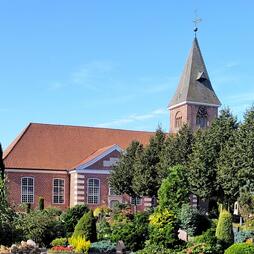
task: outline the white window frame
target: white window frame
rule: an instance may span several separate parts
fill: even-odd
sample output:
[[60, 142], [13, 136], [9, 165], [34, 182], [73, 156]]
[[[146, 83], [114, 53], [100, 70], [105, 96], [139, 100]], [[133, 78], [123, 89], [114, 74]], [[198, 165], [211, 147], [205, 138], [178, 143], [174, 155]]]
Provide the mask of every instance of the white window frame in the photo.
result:
[[112, 187], [109, 187], [108, 194], [110, 196], [119, 196], [115, 193], [114, 192], [114, 191]]
[[142, 205], [142, 197], [134, 197], [136, 198], [131, 197], [131, 205], [135, 205], [135, 202], [133, 202], [134, 200], [135, 199], [140, 201], [136, 203], [137, 207], [138, 205]]
[[[63, 178], [53, 178], [52, 181], [52, 204], [62, 205], [65, 204], [65, 179]], [[55, 197], [54, 192], [54, 181], [57, 180], [62, 180], [64, 184], [63, 187], [64, 188], [63, 191], [63, 203], [55, 202], [54, 201], [54, 195]], [[58, 196], [60, 196], [59, 194]]]
[[[23, 176], [25, 177], [21, 177], [21, 186], [20, 184], [21, 188], [21, 203], [28, 204], [34, 204], [35, 188], [35, 178], [30, 176]], [[28, 194], [23, 194], [23, 179], [27, 179], [25, 178], [30, 179], [34, 180], [33, 181], [33, 194], [32, 192], [33, 201], [31, 202], [23, 202], [23, 196], [25, 195], [30, 195]], [[28, 200], [28, 196], [27, 197]], [[27, 186], [28, 188], [28, 185]]]
[[[101, 188], [100, 179], [92, 177], [90, 178], [88, 178], [87, 181], [87, 204], [93, 204], [97, 205], [95, 204], [100, 204]], [[93, 195], [89, 195], [89, 181], [91, 180], [98, 180], [99, 184], [98, 191], [98, 201], [97, 203], [93, 202], [89, 202], [89, 197], [92, 196], [94, 197], [95, 196], [93, 192]], [[94, 189], [94, 186], [93, 187]]]

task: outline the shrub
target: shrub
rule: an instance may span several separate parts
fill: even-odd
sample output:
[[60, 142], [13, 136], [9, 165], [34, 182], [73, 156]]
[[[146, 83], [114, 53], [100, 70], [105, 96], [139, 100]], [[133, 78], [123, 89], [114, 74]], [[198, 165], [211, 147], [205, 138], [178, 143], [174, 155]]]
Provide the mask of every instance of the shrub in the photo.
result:
[[51, 246], [67, 246], [68, 242], [68, 239], [66, 238], [57, 238], [55, 239], [51, 242]]
[[46, 252], [48, 253], [73, 253], [73, 248], [70, 246], [55, 246], [53, 247]]
[[184, 204], [181, 209], [180, 213], [178, 214], [178, 218], [180, 222], [180, 227], [187, 232], [189, 236], [193, 236], [202, 234], [202, 232], [206, 231], [210, 226], [210, 222], [207, 216], [203, 215], [198, 209], [190, 207], [190, 205], [186, 204]]
[[116, 244], [111, 242], [112, 241], [104, 240], [103, 241], [99, 241], [99, 242], [92, 243], [91, 248], [91, 252], [98, 253], [108, 254], [115, 253], [115, 250]]
[[99, 218], [106, 216], [107, 216], [111, 213], [109, 212], [112, 210], [107, 207], [98, 207], [94, 210], [93, 215], [94, 213], [94, 217]]
[[234, 241], [234, 237], [232, 223], [232, 216], [228, 211], [224, 210], [222, 210], [219, 216], [219, 218], [216, 230], [216, 235], [217, 239], [221, 241], [225, 246], [227, 246], [231, 245]]
[[164, 246], [156, 244], [147, 244], [145, 248], [134, 253], [137, 254], [159, 254], [157, 253], [164, 254], [176, 254], [179, 253], [174, 250], [169, 249], [164, 247]]
[[112, 227], [112, 232], [110, 237], [111, 241], [116, 242], [120, 240], [123, 240], [127, 249], [134, 251], [144, 248], [144, 244], [146, 239], [148, 239], [148, 214], [146, 213], [137, 213], [132, 220], [126, 217], [122, 216], [120, 221], [120, 217], [115, 221], [113, 222]]
[[232, 245], [227, 249], [226, 248], [225, 254], [253, 254], [254, 252], [254, 245], [252, 244], [240, 243], [236, 243]]
[[105, 218], [101, 218], [103, 219], [98, 220], [96, 224], [97, 234], [97, 239], [100, 240], [105, 240], [110, 238], [111, 230], [110, 225]]
[[94, 212], [90, 211], [86, 213], [82, 216], [82, 217], [78, 222], [75, 228], [73, 235], [75, 237], [81, 236], [88, 240], [92, 241], [90, 242], [95, 242], [97, 238], [96, 231], [96, 221], [93, 215], [93, 213]]
[[75, 250], [75, 252], [79, 253], [83, 253], [87, 254], [89, 249], [91, 246], [91, 245], [90, 241], [86, 241], [84, 237], [80, 235], [78, 236], [73, 236], [69, 239], [69, 243], [72, 245]]
[[176, 225], [176, 220], [175, 216], [171, 210], [167, 209], [159, 210], [159, 209], [149, 216], [149, 238], [151, 243], [154, 244], [160, 244], [164, 246], [165, 247], [171, 248], [177, 239], [175, 227]]
[[43, 197], [39, 197], [38, 207], [40, 211], [41, 209], [41, 211], [44, 210], [44, 198]]
[[59, 220], [59, 217], [44, 211], [35, 210], [27, 214], [20, 214], [18, 219], [16, 222], [16, 227], [20, 232], [20, 237], [24, 240], [33, 239], [37, 243], [42, 246], [49, 246], [52, 240], [58, 237], [64, 237], [65, 233], [63, 225]]
[[73, 233], [76, 225], [83, 215], [89, 211], [89, 210], [86, 205], [77, 205], [75, 206], [67, 209], [66, 212], [62, 213], [60, 217], [61, 220], [64, 224], [65, 229], [67, 233], [68, 234]]
[[235, 241], [236, 243], [240, 243], [244, 242], [248, 239], [250, 238], [254, 238], [254, 232], [252, 231], [247, 231], [243, 230], [243, 231], [236, 232], [234, 235]]
[[197, 243], [199, 244], [194, 244], [194, 245], [186, 249], [179, 253], [184, 254], [186, 253], [187, 254], [218, 254], [222, 253], [220, 251], [218, 252], [216, 248], [216, 246], [211, 246], [210, 244], [204, 243]]
[[217, 243], [217, 239], [215, 235], [215, 231], [212, 229], [208, 229], [206, 232], [201, 235], [194, 237], [193, 240], [194, 243], [204, 243], [212, 245], [216, 245]]

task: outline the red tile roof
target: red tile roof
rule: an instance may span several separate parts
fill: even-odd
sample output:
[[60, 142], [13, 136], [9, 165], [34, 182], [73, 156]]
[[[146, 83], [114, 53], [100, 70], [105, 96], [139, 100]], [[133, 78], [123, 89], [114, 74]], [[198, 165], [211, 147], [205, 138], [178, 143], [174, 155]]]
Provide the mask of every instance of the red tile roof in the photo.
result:
[[76, 165], [101, 148], [115, 144], [124, 149], [134, 140], [138, 140], [145, 145], [149, 142], [150, 137], [154, 134], [153, 132], [137, 131], [113, 129], [89, 127], [58, 125], [30, 123], [27, 127], [12, 143], [4, 152], [4, 162], [7, 168], [46, 169], [60, 170], [63, 169], [69, 169]]

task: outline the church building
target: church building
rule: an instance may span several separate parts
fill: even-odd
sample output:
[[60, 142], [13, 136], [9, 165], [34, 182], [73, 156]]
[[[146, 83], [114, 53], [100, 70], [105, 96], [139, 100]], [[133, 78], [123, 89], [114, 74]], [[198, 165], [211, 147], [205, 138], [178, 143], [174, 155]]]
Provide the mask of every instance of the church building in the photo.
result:
[[[112, 167], [119, 159], [121, 153], [134, 139], [145, 145], [149, 143], [149, 139], [153, 136], [154, 132], [124, 130], [92, 127], [30, 123], [8, 147], [4, 152], [4, 161], [8, 179], [9, 199], [11, 203], [17, 206], [23, 203], [28, 203], [37, 208], [39, 197], [44, 198], [45, 207], [53, 206], [63, 209], [79, 204], [85, 204], [89, 207], [106, 206], [112, 207], [116, 202], [133, 204], [137, 203], [138, 209], [142, 210], [151, 204], [151, 198], [145, 197], [135, 200], [126, 195], [116, 195], [109, 185], [108, 180]], [[218, 114], [218, 108], [221, 104], [212, 87], [204, 61], [200, 50], [197, 38], [195, 37], [185, 66], [176, 91], [168, 107], [170, 114], [170, 126], [169, 133], [176, 133], [185, 122], [194, 130], [208, 127]]]

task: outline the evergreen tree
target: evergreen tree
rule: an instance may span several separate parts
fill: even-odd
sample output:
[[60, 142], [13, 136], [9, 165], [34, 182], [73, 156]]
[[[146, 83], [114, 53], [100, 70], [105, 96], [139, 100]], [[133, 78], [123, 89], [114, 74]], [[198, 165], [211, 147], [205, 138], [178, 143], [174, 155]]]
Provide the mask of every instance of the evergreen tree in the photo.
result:
[[166, 177], [168, 172], [167, 173], [168, 168], [173, 166], [180, 165], [186, 165], [188, 161], [188, 158], [192, 151], [193, 135], [192, 130], [187, 126], [189, 125], [184, 125], [175, 136], [173, 135], [169, 135], [164, 144], [164, 147], [161, 154], [160, 162], [158, 165], [158, 171], [162, 179]]
[[220, 116], [214, 120], [210, 128], [203, 130], [198, 130], [195, 136], [195, 141], [193, 147], [193, 151], [190, 157], [189, 170], [189, 180], [191, 191], [195, 194], [201, 198], [209, 199], [213, 196], [217, 197], [219, 189], [217, 178], [217, 165], [221, 151], [227, 142], [233, 135], [238, 126], [236, 119], [231, 113], [229, 109], [225, 109], [220, 112]]
[[155, 136], [151, 138], [148, 146], [144, 150], [144, 152], [139, 154], [139, 156], [135, 162], [134, 166], [135, 168], [135, 172], [133, 182], [133, 187], [136, 193], [140, 196], [157, 196], [157, 192], [161, 184], [161, 180], [158, 173], [157, 166], [160, 161], [161, 154], [163, 146], [165, 139], [165, 135], [160, 127], [156, 132]]
[[0, 142], [0, 163], [1, 177], [2, 181], [4, 179], [5, 171], [5, 166], [3, 160], [3, 152], [2, 147]]
[[185, 204], [189, 202], [189, 193], [187, 177], [187, 172], [185, 167], [180, 165], [176, 165], [178, 166], [171, 167], [169, 170], [168, 177], [162, 181], [162, 183], [158, 191], [158, 193], [159, 205], [161, 209], [167, 208], [176, 212], [181, 208], [183, 204]]
[[134, 191], [133, 186], [133, 181], [135, 173], [135, 169], [134, 164], [137, 159], [143, 152], [143, 146], [137, 141], [133, 141], [127, 149], [121, 155], [119, 162], [113, 167], [109, 180], [110, 185], [117, 194], [122, 194], [126, 193], [132, 197], [134, 197], [138, 196], [136, 192]]

